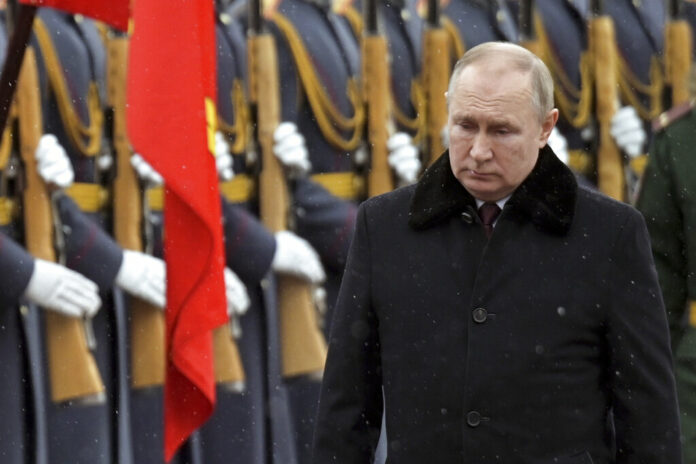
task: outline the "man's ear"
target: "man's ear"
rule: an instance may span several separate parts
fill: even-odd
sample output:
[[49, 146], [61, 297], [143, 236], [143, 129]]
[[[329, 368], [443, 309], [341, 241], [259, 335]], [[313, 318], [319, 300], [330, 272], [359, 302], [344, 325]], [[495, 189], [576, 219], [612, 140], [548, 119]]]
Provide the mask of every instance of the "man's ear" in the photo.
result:
[[554, 108], [547, 114], [543, 122], [541, 127], [542, 129], [539, 142], [540, 143], [539, 148], [543, 148], [545, 146], [550, 135], [559, 118], [559, 109]]

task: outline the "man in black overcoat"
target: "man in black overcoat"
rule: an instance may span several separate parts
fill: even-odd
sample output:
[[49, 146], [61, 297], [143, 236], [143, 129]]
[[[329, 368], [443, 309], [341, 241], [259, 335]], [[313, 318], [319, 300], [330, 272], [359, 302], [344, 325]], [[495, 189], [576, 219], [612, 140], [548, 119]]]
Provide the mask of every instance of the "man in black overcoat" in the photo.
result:
[[571, 172], [545, 144], [559, 114], [553, 106], [553, 85], [547, 68], [535, 56], [513, 44], [487, 43], [469, 50], [455, 67], [448, 92], [450, 149], [426, 171], [419, 183], [362, 203], [334, 318], [314, 440], [314, 463], [371, 463], [385, 406], [389, 463], [527, 463], [542, 464], [636, 463], [680, 463], [679, 424], [667, 324], [645, 225], [636, 209], [579, 186]]

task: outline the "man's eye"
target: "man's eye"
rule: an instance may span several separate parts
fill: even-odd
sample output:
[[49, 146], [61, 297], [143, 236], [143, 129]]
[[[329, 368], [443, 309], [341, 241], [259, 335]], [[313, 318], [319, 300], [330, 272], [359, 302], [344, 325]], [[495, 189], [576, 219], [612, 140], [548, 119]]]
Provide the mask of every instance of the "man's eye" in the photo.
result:
[[510, 133], [510, 131], [506, 128], [501, 128], [496, 130], [496, 134], [501, 135], [506, 135]]

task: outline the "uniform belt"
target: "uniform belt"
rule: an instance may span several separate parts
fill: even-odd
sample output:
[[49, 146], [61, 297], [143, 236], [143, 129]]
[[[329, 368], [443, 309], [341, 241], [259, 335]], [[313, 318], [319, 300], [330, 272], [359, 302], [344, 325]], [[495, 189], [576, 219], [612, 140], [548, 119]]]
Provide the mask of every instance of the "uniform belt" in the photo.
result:
[[311, 179], [322, 186], [335, 196], [347, 200], [356, 200], [360, 198], [364, 190], [364, 181], [362, 177], [352, 172], [334, 172], [332, 173], [324, 173], [311, 175]]
[[152, 187], [147, 189], [146, 193], [147, 205], [151, 211], [160, 212], [163, 210], [164, 200], [164, 190], [162, 186]]
[[688, 310], [689, 310], [689, 325], [692, 327], [696, 327], [696, 301], [690, 301]]
[[580, 149], [573, 150], [568, 150], [568, 164], [574, 171], [578, 173], [587, 175], [591, 174], [594, 168], [594, 162], [591, 155], [588, 151]]
[[109, 198], [108, 191], [99, 184], [85, 183], [74, 183], [64, 191], [66, 194], [75, 201], [81, 211], [88, 213], [93, 213], [101, 211], [108, 204]]
[[7, 197], [0, 197], [0, 226], [4, 226], [10, 224], [15, 217], [17, 212], [18, 212], [17, 203], [13, 200]]
[[[249, 175], [239, 174], [229, 181], [223, 182], [219, 184], [220, 193], [229, 201], [235, 203], [240, 203], [248, 201], [253, 197], [255, 190], [255, 182]], [[162, 186], [150, 188], [146, 192], [149, 210], [158, 212], [163, 210], [164, 200], [164, 194]]]
[[233, 203], [241, 203], [249, 201], [254, 196], [256, 185], [255, 180], [249, 176], [244, 174], [239, 174], [230, 180], [222, 183], [219, 185], [220, 192], [227, 200]]

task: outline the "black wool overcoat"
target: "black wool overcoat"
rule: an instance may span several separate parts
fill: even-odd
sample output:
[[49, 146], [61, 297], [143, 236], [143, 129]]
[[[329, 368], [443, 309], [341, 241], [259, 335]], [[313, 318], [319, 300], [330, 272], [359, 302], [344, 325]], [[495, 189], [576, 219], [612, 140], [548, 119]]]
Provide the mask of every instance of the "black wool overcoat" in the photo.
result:
[[636, 209], [581, 187], [549, 148], [543, 148], [533, 171], [507, 202], [488, 241], [475, 209], [475, 200], [452, 175], [447, 152], [424, 175], [419, 183], [369, 200], [360, 207], [355, 234], [334, 318], [314, 440], [314, 463], [371, 464], [385, 405], [389, 464], [472, 463], [586, 464], [593, 463], [680, 463], [679, 426], [667, 324], [644, 221]]

